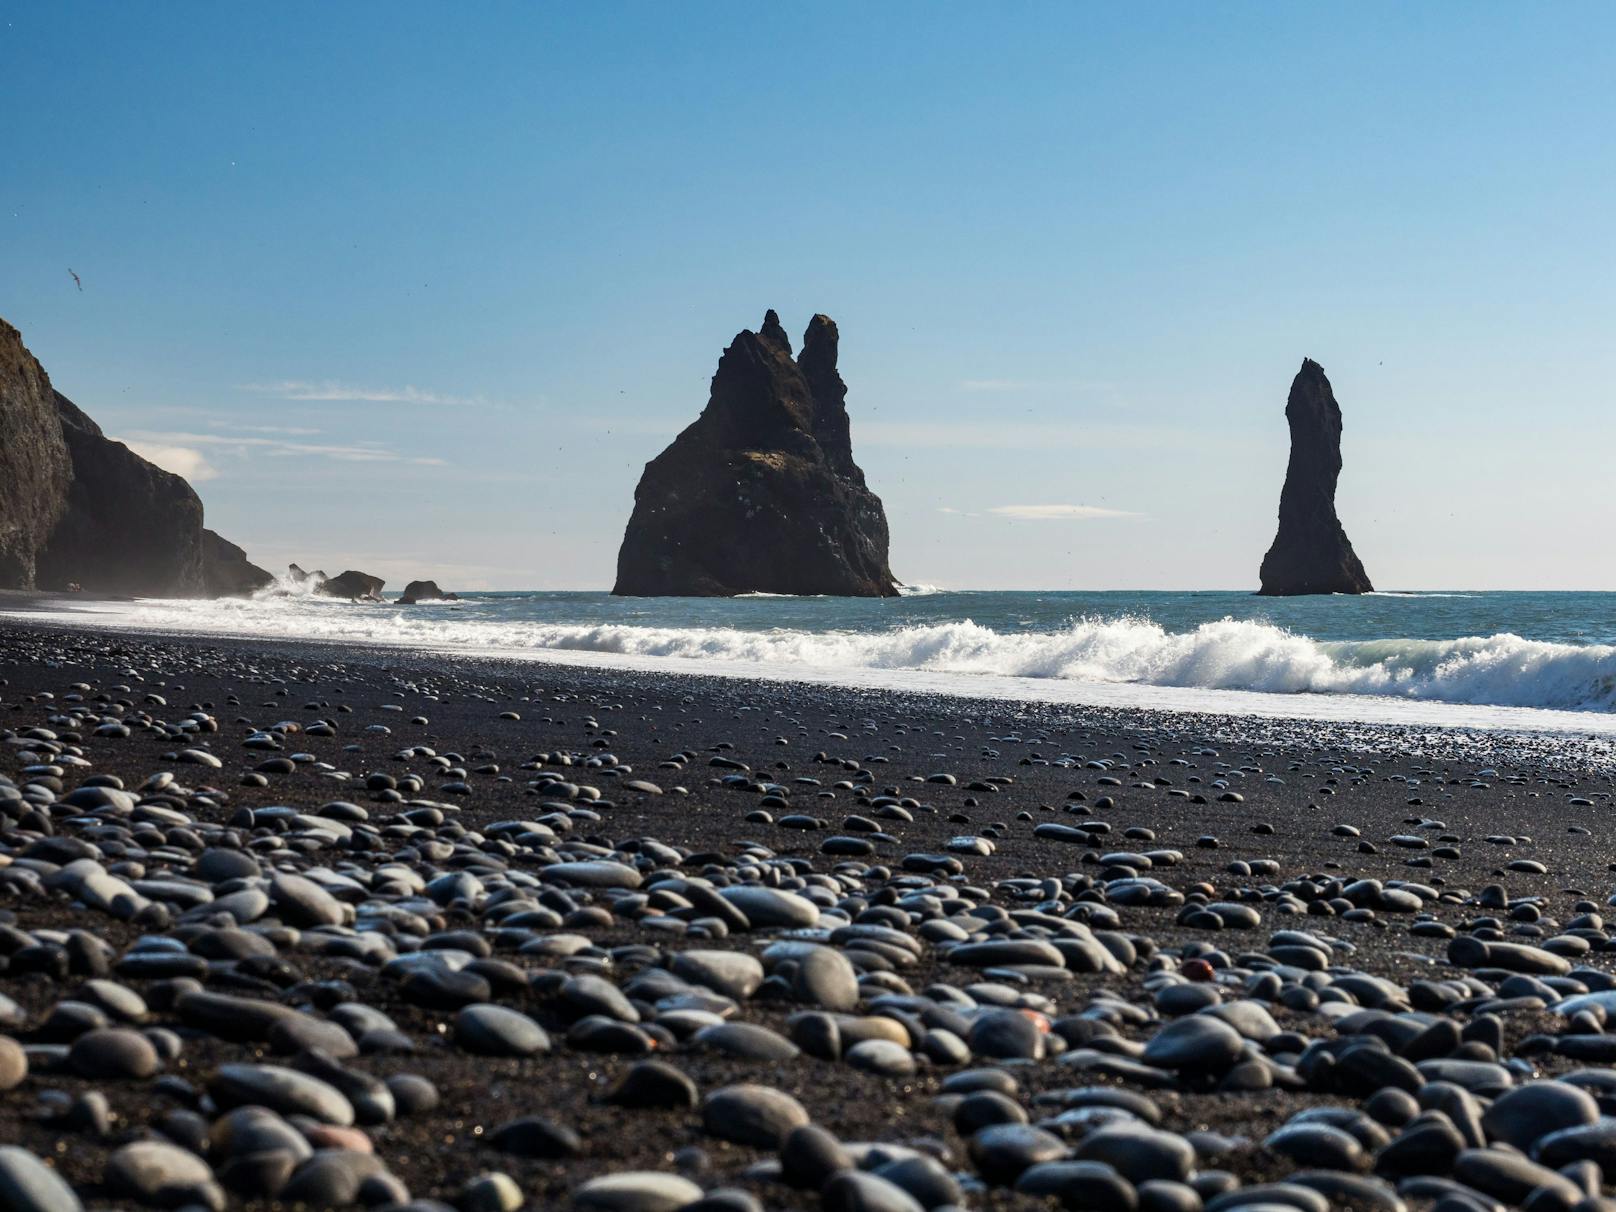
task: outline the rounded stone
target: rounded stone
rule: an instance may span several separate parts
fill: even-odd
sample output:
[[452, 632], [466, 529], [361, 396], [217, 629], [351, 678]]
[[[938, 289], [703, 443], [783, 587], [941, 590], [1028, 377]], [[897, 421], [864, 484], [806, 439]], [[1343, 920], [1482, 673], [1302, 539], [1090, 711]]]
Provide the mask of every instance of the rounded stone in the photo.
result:
[[323, 1080], [283, 1066], [233, 1063], [221, 1066], [209, 1084], [209, 1091], [221, 1107], [260, 1105], [284, 1115], [301, 1114], [322, 1122], [344, 1127], [351, 1126], [355, 1123], [354, 1106], [344, 1094]]
[[1077, 1159], [1105, 1162], [1134, 1184], [1154, 1178], [1182, 1181], [1188, 1178], [1195, 1166], [1195, 1148], [1182, 1136], [1144, 1126], [1123, 1123], [1104, 1126], [1084, 1138], [1073, 1152]]
[[984, 1180], [992, 1184], [1012, 1186], [1026, 1170], [1041, 1163], [1064, 1159], [1069, 1154], [1065, 1142], [1051, 1133], [1027, 1124], [1004, 1123], [982, 1128], [971, 1136], [969, 1146], [971, 1159]]
[[875, 1174], [848, 1169], [840, 1171], [828, 1180], [821, 1190], [821, 1206], [824, 1212], [926, 1212], [925, 1208], [910, 1193], [887, 1179]]
[[0, 1207], [12, 1212], [82, 1212], [82, 1203], [67, 1182], [53, 1169], [32, 1153], [19, 1146], [0, 1146]]
[[581, 1212], [676, 1212], [702, 1198], [702, 1189], [693, 1182], [679, 1175], [655, 1171], [626, 1171], [592, 1179], [581, 1185], [573, 1194], [573, 1206]]
[[549, 1037], [541, 1025], [521, 1012], [494, 1004], [481, 1003], [464, 1007], [457, 1014], [455, 1020], [455, 1040], [465, 1050], [482, 1055], [523, 1057], [548, 1052], [551, 1046]]
[[0, 1092], [8, 1091], [15, 1088], [25, 1080], [29, 1069], [26, 1051], [19, 1043], [7, 1036], [0, 1036]]
[[782, 1177], [792, 1187], [818, 1191], [830, 1177], [839, 1171], [853, 1168], [853, 1159], [836, 1137], [822, 1127], [810, 1123], [799, 1126], [789, 1131], [780, 1143], [779, 1156]]
[[858, 1005], [859, 991], [857, 974], [851, 962], [840, 952], [832, 948], [817, 946], [811, 948], [799, 959], [791, 980], [791, 993], [795, 1000], [839, 1012], [851, 1011]]
[[726, 1022], [702, 1028], [693, 1038], [693, 1042], [702, 1047], [750, 1060], [770, 1061], [791, 1060], [800, 1054], [799, 1048], [787, 1038], [768, 1028], [756, 1024], [740, 1022]]
[[152, 1043], [138, 1032], [123, 1027], [89, 1031], [78, 1037], [71, 1046], [68, 1057], [70, 1065], [81, 1076], [97, 1080], [144, 1079], [153, 1076], [160, 1067], [159, 1057]]
[[185, 1149], [159, 1141], [139, 1141], [120, 1148], [107, 1159], [103, 1180], [109, 1190], [147, 1204], [171, 1207], [199, 1204], [209, 1208], [223, 1209], [224, 1194], [206, 1161]]
[[295, 874], [277, 873], [271, 878], [270, 897], [278, 915], [290, 925], [302, 928], [343, 924], [344, 916], [343, 906], [334, 896], [312, 880]]
[[489, 1145], [498, 1151], [528, 1158], [552, 1159], [573, 1156], [582, 1150], [582, 1140], [572, 1128], [536, 1116], [528, 1116], [511, 1121], [496, 1129], [489, 1137]]
[[764, 980], [763, 965], [754, 957], [741, 951], [713, 950], [692, 950], [679, 953], [670, 965], [670, 970], [681, 979], [704, 986], [727, 997], [743, 1000], [751, 995]]
[[607, 1101], [616, 1105], [642, 1108], [687, 1109], [695, 1107], [699, 1097], [696, 1085], [687, 1075], [670, 1064], [657, 1060], [646, 1060], [632, 1066], [618, 1085], [607, 1097]]
[[777, 889], [743, 885], [723, 889], [720, 895], [743, 913], [753, 928], [779, 928], [786, 929], [817, 926], [820, 913], [815, 903], [797, 894]]
[[887, 1077], [904, 1077], [913, 1075], [917, 1068], [915, 1058], [908, 1049], [892, 1041], [879, 1039], [866, 1039], [847, 1050], [843, 1058], [846, 1063], [855, 1068]]
[[1491, 1139], [1503, 1141], [1530, 1154], [1532, 1145], [1546, 1135], [1561, 1130], [1595, 1123], [1600, 1117], [1599, 1104], [1587, 1091], [1567, 1083], [1554, 1081], [1535, 1081], [1506, 1091], [1489, 1106], [1482, 1116], [1482, 1124]]
[[1031, 1018], [1015, 1010], [996, 1008], [981, 1013], [971, 1023], [966, 1042], [973, 1054], [982, 1057], [996, 1059], [1037, 1059], [1043, 1055], [1044, 1041], [1040, 1028]]
[[1367, 1158], [1362, 1144], [1348, 1132], [1325, 1123], [1305, 1122], [1284, 1125], [1264, 1141], [1264, 1147], [1298, 1165], [1316, 1169], [1356, 1171], [1365, 1168]]
[[1081, 1209], [1085, 1212], [1136, 1212], [1138, 1197], [1134, 1186], [1109, 1165], [1092, 1161], [1056, 1161], [1036, 1165], [1023, 1172], [1015, 1185], [1016, 1193], [1035, 1196], [1053, 1196], [1067, 1209]]
[[744, 1083], [723, 1088], [709, 1095], [703, 1103], [703, 1124], [708, 1134], [737, 1143], [775, 1149], [784, 1133], [809, 1121], [808, 1113], [797, 1099], [770, 1087], [749, 1083]]
[[1220, 1019], [1207, 1015], [1198, 1014], [1176, 1021], [1163, 1028], [1147, 1043], [1141, 1058], [1147, 1065], [1181, 1072], [1200, 1073], [1223, 1073], [1234, 1065], [1244, 1053], [1244, 1042], [1239, 1032]]

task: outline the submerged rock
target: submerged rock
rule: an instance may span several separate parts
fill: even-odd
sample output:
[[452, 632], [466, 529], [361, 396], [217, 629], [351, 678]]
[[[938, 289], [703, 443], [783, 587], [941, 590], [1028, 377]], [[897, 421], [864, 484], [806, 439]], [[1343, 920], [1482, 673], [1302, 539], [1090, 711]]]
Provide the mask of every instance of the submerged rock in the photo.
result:
[[722, 354], [703, 414], [647, 465], [635, 493], [635, 507], [620, 550], [614, 594], [654, 596], [726, 596], [755, 592], [805, 595], [892, 596], [898, 592], [888, 564], [889, 533], [883, 507], [853, 460], [844, 384], [836, 368], [838, 332], [830, 318], [817, 314], [808, 325], [801, 355], [794, 360], [787, 335], [771, 309], [759, 332], [742, 331]]
[[1338, 593], [1355, 594], [1370, 592], [1373, 587], [1336, 514], [1335, 496], [1342, 463], [1340, 445], [1342, 426], [1341, 411], [1321, 365], [1306, 358], [1291, 387], [1286, 409], [1291, 437], [1291, 452], [1281, 496], [1277, 537], [1261, 565], [1261, 594], [1273, 596]]
[[458, 595], [444, 592], [434, 580], [416, 580], [408, 583], [399, 599], [398, 604], [405, 605], [437, 601], [459, 601]]

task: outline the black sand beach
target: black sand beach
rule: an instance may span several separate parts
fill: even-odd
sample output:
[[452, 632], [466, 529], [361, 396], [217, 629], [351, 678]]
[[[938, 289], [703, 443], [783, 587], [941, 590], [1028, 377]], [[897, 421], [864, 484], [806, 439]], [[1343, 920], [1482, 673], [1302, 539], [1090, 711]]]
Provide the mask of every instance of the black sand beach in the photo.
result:
[[[589, 1180], [618, 1171], [680, 1172], [711, 1193], [707, 1208], [1432, 1206], [1455, 1211], [1513, 1204], [1542, 1186], [1533, 1150], [1551, 1170], [1601, 1155], [1610, 1132], [1544, 1150], [1516, 1121], [1575, 1128], [1552, 1094], [1586, 1088], [1598, 1110], [1616, 1105], [1616, 1082], [1528, 1083], [1605, 1058], [1602, 1008], [1575, 1018], [1546, 1008], [1564, 994], [1612, 988], [1611, 946], [1600, 917], [1616, 857], [1609, 826], [1612, 756], [1601, 743], [1539, 734], [1523, 737], [1046, 707], [316, 646], [53, 631], [48, 621], [0, 626], [0, 1029], [23, 1044], [29, 1075], [0, 1096], [0, 1138], [44, 1157], [91, 1206], [121, 1206], [144, 1179], [120, 1148], [155, 1133], [208, 1160], [159, 1195], [169, 1205], [437, 1201], [468, 1208], [565, 1206]], [[255, 1101], [219, 1074], [230, 1063], [292, 1065], [349, 1094], [363, 1135], [292, 1100], [279, 1111], [315, 1147], [233, 1155], [224, 1106]], [[817, 900], [819, 941], [851, 960], [817, 981], [760, 907], [750, 921], [712, 891], [749, 883]], [[782, 1091], [798, 1103], [748, 1131], [740, 1111], [692, 1099], [683, 1080], [642, 1069], [649, 1108], [607, 1095], [648, 1058], [683, 1074], [697, 1100], [741, 1083]], [[778, 1181], [776, 1131], [805, 1117], [847, 1144], [888, 1145], [795, 1170], [797, 1186]], [[155, 1036], [161, 1071], [74, 1042], [135, 1006], [128, 1027]], [[254, 912], [218, 912], [208, 902], [262, 886], [276, 873], [316, 871], [334, 897], [270, 888]], [[581, 1207], [658, 1208], [682, 1203], [648, 1179], [592, 1190]], [[461, 1005], [496, 1002], [538, 1022], [547, 1043], [457, 1020]], [[471, 961], [437, 983], [382, 967], [396, 955], [445, 947]], [[102, 908], [61, 872], [90, 858], [134, 892]], [[377, 1079], [425, 1078], [437, 1104], [405, 1109], [418, 1083], [377, 1095]], [[1590, 1195], [1587, 1175], [1548, 1186], [1567, 1209]], [[308, 1012], [278, 1029], [273, 1005]]]

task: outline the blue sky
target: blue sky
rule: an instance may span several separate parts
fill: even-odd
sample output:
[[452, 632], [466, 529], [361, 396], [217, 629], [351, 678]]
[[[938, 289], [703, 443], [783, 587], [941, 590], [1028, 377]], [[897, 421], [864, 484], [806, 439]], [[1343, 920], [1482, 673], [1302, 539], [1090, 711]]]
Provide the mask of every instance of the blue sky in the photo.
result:
[[887, 505], [899, 578], [956, 587], [1249, 587], [1271, 537], [1286, 448], [1284, 394], [1304, 354], [1323, 362], [1346, 412], [1342, 519], [1381, 587], [1616, 587], [1616, 563], [1600, 555], [1616, 522], [1608, 467], [1616, 426], [1610, 355], [1616, 344], [1616, 7], [1587, 4], [864, 5], [43, 4], [0, 2], [0, 109], [10, 120], [0, 191], [0, 307], [66, 392], [112, 432], [194, 477], [212, 524], [267, 566], [355, 567], [463, 587], [606, 587], [641, 466], [700, 411], [720, 349], [772, 305], [795, 336], [817, 310], [839, 321], [856, 455]]

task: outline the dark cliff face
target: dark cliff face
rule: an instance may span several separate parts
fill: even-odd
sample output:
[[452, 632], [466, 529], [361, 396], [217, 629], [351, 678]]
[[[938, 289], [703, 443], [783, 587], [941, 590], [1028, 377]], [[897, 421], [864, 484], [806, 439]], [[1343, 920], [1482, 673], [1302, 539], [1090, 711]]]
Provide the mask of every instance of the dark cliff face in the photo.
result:
[[271, 579], [248, 562], [240, 549], [203, 529], [203, 504], [183, 478], [159, 468], [107, 436], [91, 418], [53, 388], [44, 370], [25, 348], [16, 329], [0, 319], [0, 588], [64, 590], [74, 585], [89, 593], [175, 597], [251, 592]]
[[77, 583], [85, 592], [140, 596], [201, 596], [204, 592], [201, 502], [184, 478], [156, 467], [118, 442], [106, 438], [98, 425], [59, 392], [54, 399], [73, 467], [67, 508], [38, 559], [36, 578], [39, 588], [60, 590]]
[[838, 334], [834, 322], [817, 314], [806, 330], [802, 355], [794, 360], [787, 335], [771, 309], [759, 332], [742, 331], [722, 354], [703, 414], [647, 465], [635, 493], [635, 505], [619, 555], [615, 594], [651, 596], [723, 596], [754, 592], [806, 595], [891, 596], [898, 592], [888, 565], [889, 532], [880, 500], [866, 487], [863, 473], [853, 461], [844, 385], [836, 368]]
[[1372, 585], [1336, 514], [1335, 496], [1342, 465], [1341, 449], [1342, 413], [1321, 365], [1307, 358], [1293, 381], [1286, 410], [1291, 437], [1291, 450], [1279, 508], [1279, 527], [1274, 543], [1261, 564], [1261, 594], [1275, 596], [1340, 593], [1357, 594], [1372, 591]]
[[202, 544], [204, 589], [208, 597], [248, 596], [271, 585], [275, 578], [267, 571], [249, 562], [243, 549], [208, 529], [202, 529]]
[[65, 508], [71, 473], [68, 451], [56, 409], [53, 390], [46, 372], [23, 344], [19, 331], [0, 319], [0, 589], [30, 589], [36, 586], [36, 559]]

